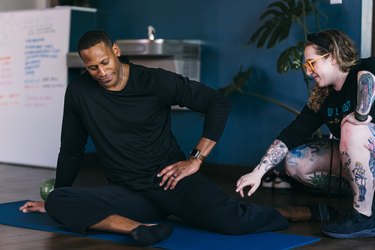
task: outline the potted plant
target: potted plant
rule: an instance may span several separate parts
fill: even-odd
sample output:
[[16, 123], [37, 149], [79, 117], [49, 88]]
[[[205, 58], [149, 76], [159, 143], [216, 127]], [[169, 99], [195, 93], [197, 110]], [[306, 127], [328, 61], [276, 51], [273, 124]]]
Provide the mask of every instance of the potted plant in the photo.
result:
[[[268, 49], [272, 48], [277, 44], [284, 40], [289, 36], [292, 25], [296, 22], [303, 31], [304, 36], [293, 46], [286, 48], [280, 55], [277, 60], [276, 66], [279, 73], [284, 73], [290, 70], [298, 70], [302, 73], [308, 92], [310, 91], [309, 79], [303, 68], [303, 55], [304, 45], [309, 31], [307, 19], [311, 17], [315, 19], [317, 29], [321, 31], [320, 24], [320, 18], [324, 15], [317, 10], [318, 0], [279, 0], [270, 4], [260, 18], [263, 23], [251, 36], [247, 44], [255, 44], [257, 48], [265, 47]], [[239, 71], [234, 77], [232, 82], [225, 87], [220, 89], [223, 93], [228, 94], [235, 92], [239, 92], [243, 94], [251, 95], [276, 104], [295, 114], [299, 113], [297, 110], [272, 98], [260, 94], [255, 92], [244, 91], [244, 87], [248, 81], [251, 71], [251, 66], [244, 71], [242, 65]]]

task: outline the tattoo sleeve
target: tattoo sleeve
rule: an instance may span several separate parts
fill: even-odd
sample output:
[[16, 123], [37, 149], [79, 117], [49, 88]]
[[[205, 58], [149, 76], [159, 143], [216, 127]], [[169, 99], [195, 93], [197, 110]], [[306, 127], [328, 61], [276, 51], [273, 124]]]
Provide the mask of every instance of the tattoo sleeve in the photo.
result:
[[374, 80], [374, 76], [370, 73], [365, 73], [361, 74], [358, 81], [357, 102], [357, 106], [355, 112], [355, 118], [359, 121], [363, 121], [367, 120], [371, 107], [374, 101], [375, 93]]
[[268, 149], [266, 153], [261, 160], [260, 165], [259, 163], [258, 168], [263, 168], [266, 172], [281, 162], [289, 151], [287, 147], [283, 142], [279, 140], [275, 140]]

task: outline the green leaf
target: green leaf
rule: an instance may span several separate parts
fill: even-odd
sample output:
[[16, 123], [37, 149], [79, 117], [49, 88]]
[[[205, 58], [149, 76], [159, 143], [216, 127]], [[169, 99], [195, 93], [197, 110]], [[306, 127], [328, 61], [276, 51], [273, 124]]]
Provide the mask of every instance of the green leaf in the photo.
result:
[[281, 17], [280, 18], [284, 16], [285, 14], [285, 13], [272, 9], [265, 11], [260, 17], [260, 21], [261, 20], [268, 18], [270, 17], [268, 16], [275, 16], [271, 18]]
[[288, 0], [286, 1], [288, 5], [289, 10], [290, 9], [292, 9], [296, 8], [296, 5], [294, 0]]
[[279, 57], [277, 61], [277, 71], [280, 73], [284, 73], [288, 71], [289, 69], [293, 70], [297, 70], [301, 69], [302, 65], [303, 57], [303, 47], [299, 46], [300, 44], [299, 42], [299, 45], [290, 47], [283, 51]]
[[269, 4], [265, 12], [260, 16], [260, 20], [264, 20], [264, 22], [253, 34], [250, 38], [248, 43], [255, 43], [258, 48], [266, 46], [267, 48], [271, 48], [288, 37], [292, 23], [295, 18], [295, 12], [298, 12], [297, 8], [294, 8], [296, 5], [289, 0], [282, 0]]
[[[257, 47], [263, 47], [267, 40], [269, 36], [270, 33], [271, 35], [275, 26], [272, 22], [267, 22], [261, 30], [259, 35], [257, 39], [258, 39], [257, 43]], [[268, 45], [267, 46], [268, 48]]]
[[[306, 19], [307, 16], [312, 15], [315, 19], [317, 26], [320, 31], [320, 16], [326, 17], [318, 11], [316, 5], [321, 0], [278, 0], [268, 5], [265, 11], [260, 16], [261, 25], [259, 27], [250, 37], [247, 44], [255, 44], [258, 48], [265, 47], [268, 49], [273, 47], [284, 40], [289, 36], [291, 28], [294, 23], [303, 29], [305, 39], [309, 30], [307, 26]], [[305, 41], [298, 41], [295, 46], [292, 46], [286, 49], [282, 52], [277, 60], [277, 71], [280, 73], [284, 73], [290, 70], [301, 70], [304, 76], [304, 79], [307, 85], [307, 89], [309, 90], [309, 82], [305, 72], [302, 69], [304, 45]], [[278, 101], [255, 92], [244, 91], [243, 89], [248, 80], [250, 73], [250, 68], [244, 71], [241, 66], [240, 70], [229, 85], [220, 90], [229, 93], [237, 92], [244, 94], [257, 97], [266, 101], [274, 103], [288, 110], [297, 114], [299, 112], [292, 108]]]
[[282, 32], [284, 28], [285, 27], [277, 28], [279, 27], [274, 27], [274, 30], [269, 37], [267, 48], [270, 48], [275, 46], [278, 41], [279, 43], [280, 37], [280, 33], [282, 33]]
[[280, 8], [283, 13], [289, 13], [291, 9], [289, 8], [288, 4], [283, 2], [284, 1], [279, 1], [277, 2], [272, 3], [267, 7], [270, 8], [274, 8], [272, 7], [279, 8]]

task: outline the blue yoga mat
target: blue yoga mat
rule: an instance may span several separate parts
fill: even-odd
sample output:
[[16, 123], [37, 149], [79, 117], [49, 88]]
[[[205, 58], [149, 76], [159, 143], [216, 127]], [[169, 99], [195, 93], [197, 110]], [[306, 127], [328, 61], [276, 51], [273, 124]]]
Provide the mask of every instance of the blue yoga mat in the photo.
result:
[[[153, 246], [167, 249], [190, 250], [225, 249], [225, 250], [249, 248], [254, 249], [289, 249], [313, 243], [319, 241], [319, 238], [271, 232], [236, 236], [231, 236], [219, 234], [173, 222], [174, 224], [174, 231], [170, 238], [156, 244]], [[131, 245], [136, 245], [136, 242], [129, 236], [120, 234], [104, 233], [93, 233], [86, 236], [74, 233], [69, 231], [59, 224], [53, 221], [47, 214], [37, 213], [22, 213], [17, 209], [27, 201], [17, 201], [8, 203], [0, 204], [0, 224], [19, 227], [67, 234], [79, 236], [125, 243]]]

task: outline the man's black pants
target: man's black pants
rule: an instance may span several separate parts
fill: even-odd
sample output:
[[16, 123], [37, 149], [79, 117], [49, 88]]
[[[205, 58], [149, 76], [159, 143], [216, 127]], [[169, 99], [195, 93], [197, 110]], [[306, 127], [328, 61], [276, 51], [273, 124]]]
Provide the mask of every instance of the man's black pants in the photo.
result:
[[121, 186], [109, 186], [80, 188], [76, 187], [58, 188], [51, 192], [48, 197], [45, 206], [49, 215], [57, 221], [73, 231], [84, 234], [88, 227], [97, 223], [114, 214], [119, 215], [142, 222], [153, 222], [164, 219], [169, 215], [173, 215], [181, 219], [186, 223], [220, 233], [233, 235], [280, 230], [288, 228], [288, 221], [274, 208], [245, 203], [226, 194], [215, 184], [199, 173], [196, 173], [183, 179], [176, 185], [175, 189], [166, 191], [158, 185], [160, 179], [155, 180], [155, 187], [135, 192]]

